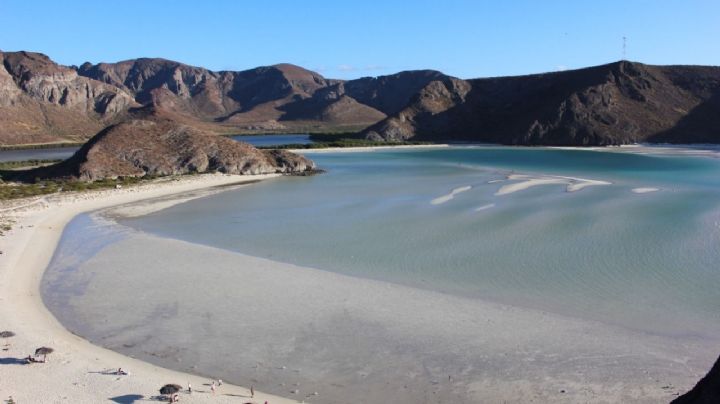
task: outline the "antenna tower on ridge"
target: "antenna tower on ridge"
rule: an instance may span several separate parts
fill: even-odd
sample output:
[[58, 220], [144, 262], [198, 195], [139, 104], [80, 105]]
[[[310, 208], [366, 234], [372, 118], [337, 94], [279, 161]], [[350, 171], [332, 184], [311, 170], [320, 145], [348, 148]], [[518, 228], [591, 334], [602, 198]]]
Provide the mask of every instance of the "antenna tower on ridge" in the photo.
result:
[[623, 35], [622, 56], [622, 60], [626, 60], [626, 42], [627, 38], [624, 36]]

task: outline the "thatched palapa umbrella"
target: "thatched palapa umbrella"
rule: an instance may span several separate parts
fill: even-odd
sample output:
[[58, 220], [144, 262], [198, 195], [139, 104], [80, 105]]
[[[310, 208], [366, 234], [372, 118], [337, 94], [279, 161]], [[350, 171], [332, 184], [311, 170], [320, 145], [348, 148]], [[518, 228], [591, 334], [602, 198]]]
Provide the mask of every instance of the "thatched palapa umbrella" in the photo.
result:
[[37, 356], [39, 355], [43, 355], [43, 360], [45, 363], [47, 355], [55, 351], [53, 350], [55, 349], [48, 347], [41, 347], [37, 349], [36, 348], [35, 355]]
[[[16, 335], [14, 332], [10, 331], [4, 331], [0, 332], [0, 338], [6, 339], [12, 337]], [[5, 345], [6, 347], [10, 345], [10, 343], [5, 343]], [[7, 350], [6, 348], [5, 350]]]
[[182, 389], [183, 388], [179, 385], [175, 384], [167, 384], [162, 387], [159, 390], [162, 395], [168, 395], [176, 393]]
[[12, 337], [16, 335], [14, 332], [10, 331], [4, 331], [0, 332], [0, 338], [8, 338]]

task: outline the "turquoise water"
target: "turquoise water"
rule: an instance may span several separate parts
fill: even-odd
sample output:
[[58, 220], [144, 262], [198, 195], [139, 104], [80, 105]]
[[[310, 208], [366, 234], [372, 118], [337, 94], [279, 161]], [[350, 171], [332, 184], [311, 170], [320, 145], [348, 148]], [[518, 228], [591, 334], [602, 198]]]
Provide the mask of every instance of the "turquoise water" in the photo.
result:
[[0, 150], [0, 162], [13, 161], [21, 161], [38, 159], [66, 159], [73, 155], [78, 148], [76, 147], [60, 147], [56, 148], [38, 149], [14, 150]]
[[[122, 224], [157, 235], [223, 248], [269, 259], [356, 276], [596, 320], [654, 334], [674, 336], [713, 337], [720, 331], [720, 162], [714, 158], [532, 148], [466, 147], [446, 149], [309, 154], [328, 173], [314, 177], [283, 178], [254, 185], [251, 190], [231, 191], [189, 202], [140, 218], [121, 220]], [[504, 195], [495, 195], [511, 174], [576, 177], [612, 183], [568, 193], [564, 184], [537, 186]], [[466, 189], [443, 203], [431, 203], [455, 189]], [[635, 193], [634, 188], [658, 188], [657, 192]]]

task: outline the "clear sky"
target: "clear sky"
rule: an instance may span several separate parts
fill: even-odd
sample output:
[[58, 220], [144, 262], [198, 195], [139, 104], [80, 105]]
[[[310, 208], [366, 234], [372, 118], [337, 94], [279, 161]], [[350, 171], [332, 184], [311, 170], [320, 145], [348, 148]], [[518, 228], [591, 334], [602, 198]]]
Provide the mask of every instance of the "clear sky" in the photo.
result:
[[575, 68], [612, 62], [622, 58], [622, 37], [627, 37], [627, 59], [653, 64], [697, 64], [720, 65], [720, 0], [624, 0], [592, 1], [576, 0], [458, 1], [392, 0], [333, 1], [325, 0], [226, 1], [113, 0], [77, 1], [0, 0], [0, 50], [30, 50], [44, 53], [61, 64], [110, 62], [139, 57], [161, 57], [216, 70], [238, 70], [284, 62], [298, 64], [332, 78], [352, 78], [393, 73], [402, 70], [430, 68], [463, 78], [524, 74]]

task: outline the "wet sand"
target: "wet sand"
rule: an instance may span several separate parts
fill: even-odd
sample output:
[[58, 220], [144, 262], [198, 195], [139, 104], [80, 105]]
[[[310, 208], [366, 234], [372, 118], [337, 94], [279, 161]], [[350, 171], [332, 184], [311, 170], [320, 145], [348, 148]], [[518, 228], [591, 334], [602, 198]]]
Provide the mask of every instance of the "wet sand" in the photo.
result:
[[[321, 403], [478, 403], [482, 402], [635, 403], [667, 402], [693, 385], [711, 363], [713, 348], [707, 341], [656, 336], [591, 321], [428, 291], [297, 266], [200, 245], [153, 236], [125, 228], [124, 239], [110, 245], [77, 269], [93, 281], [77, 291], [82, 300], [67, 299], [59, 316], [82, 320], [74, 330], [109, 348], [167, 367], [218, 377], [243, 385], [254, 383], [265, 391]], [[110, 327], [94, 326], [105, 316], [113, 319]]]

